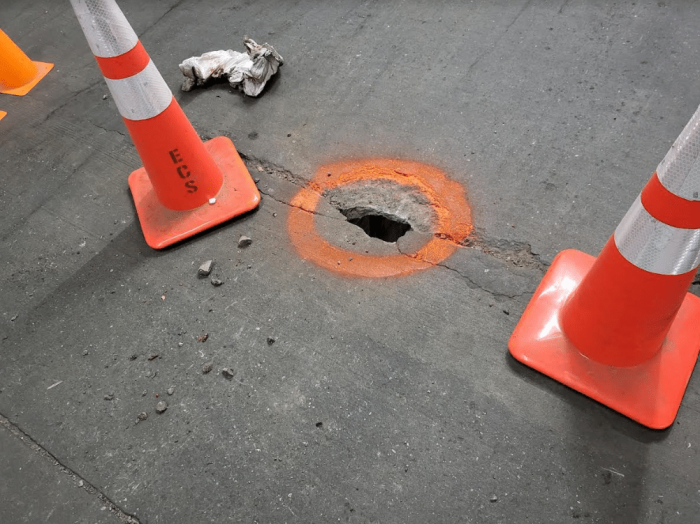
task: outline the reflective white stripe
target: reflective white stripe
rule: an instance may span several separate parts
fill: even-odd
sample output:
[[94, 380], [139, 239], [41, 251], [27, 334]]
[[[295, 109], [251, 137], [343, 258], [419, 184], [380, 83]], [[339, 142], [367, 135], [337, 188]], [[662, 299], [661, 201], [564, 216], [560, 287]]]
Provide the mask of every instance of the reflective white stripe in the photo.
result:
[[637, 198], [616, 229], [614, 235], [615, 242], [619, 251], [623, 257], [636, 266], [649, 272], [666, 275], [676, 275], [685, 273], [697, 267], [700, 263], [700, 229], [681, 229], [663, 223], [651, 216], [642, 205], [641, 198]]
[[657, 168], [657, 173], [660, 181], [669, 191], [682, 198], [696, 201], [700, 200], [700, 107], [693, 116]]
[[104, 78], [122, 117], [132, 120], [143, 120], [157, 116], [168, 107], [173, 98], [173, 94], [151, 60], [148, 64], [139, 74], [123, 79], [116, 80]]
[[103, 58], [108, 58], [121, 55], [130, 50], [138, 43], [138, 38], [131, 26], [114, 0], [71, 0], [72, 6], [92, 51], [95, 56]]

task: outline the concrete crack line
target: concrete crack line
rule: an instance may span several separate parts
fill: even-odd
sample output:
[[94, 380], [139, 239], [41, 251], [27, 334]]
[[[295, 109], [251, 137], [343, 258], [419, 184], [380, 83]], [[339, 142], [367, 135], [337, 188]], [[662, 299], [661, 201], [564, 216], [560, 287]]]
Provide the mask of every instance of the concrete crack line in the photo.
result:
[[98, 81], [83, 88], [69, 96], [69, 98], [62, 104], [57, 107], [51, 111], [36, 125], [40, 125], [46, 122], [57, 112], [63, 108], [80, 95], [85, 92], [104, 82], [104, 78], [100, 78]]
[[120, 131], [116, 130], [117, 129], [111, 130], [110, 130], [96, 124], [91, 124], [95, 127], [106, 132], [107, 133], [111, 133], [113, 132], [118, 134], [122, 136], [123, 137], [127, 136], [126, 135]]
[[331, 216], [317, 211], [311, 211], [300, 206], [297, 206], [285, 201], [280, 199], [269, 193], [266, 193], [265, 191], [258, 187], [259, 192], [265, 196], [270, 198], [275, 201], [279, 203], [311, 214], [321, 216], [332, 219], [337, 220], [341, 222], [345, 222], [344, 218], [342, 219], [338, 217]]
[[153, 29], [157, 25], [168, 15], [175, 9], [181, 5], [185, 0], [179, 0], [165, 11], [162, 15], [140, 34], [138, 36], [139, 40], [141, 40], [143, 36]]
[[530, 291], [524, 291], [520, 293], [512, 294], [498, 293], [490, 290], [477, 283], [465, 274], [457, 269], [451, 267], [445, 264], [441, 263], [437, 263], [432, 265], [442, 267], [456, 273], [469, 282], [477, 288], [483, 291], [488, 293], [496, 298], [512, 299], [519, 298], [525, 295], [529, 295], [535, 292], [534, 290]]
[[[519, 298], [525, 295], [531, 294], [535, 291], [525, 291], [520, 293], [512, 294], [498, 293], [490, 290], [477, 283], [467, 275], [460, 271], [443, 263], [433, 263], [425, 261], [434, 267], [441, 267], [456, 273], [463, 279], [472, 284], [476, 288], [490, 294], [495, 298], [512, 299]], [[414, 258], [412, 255], [404, 252], [403, 253], [397, 244], [397, 249], [401, 255], [412, 258]], [[460, 248], [464, 248], [464, 246], [459, 246]]]
[[53, 466], [59, 468], [61, 472], [72, 477], [75, 486], [80, 487], [86, 491], [89, 495], [96, 495], [99, 500], [103, 504], [118, 518], [123, 522], [129, 524], [140, 524], [140, 521], [134, 516], [127, 513], [120, 508], [104, 494], [73, 470], [63, 464], [51, 453], [36, 442], [33, 438], [7, 419], [4, 415], [0, 414], [0, 425], [7, 429], [12, 435], [20, 440], [31, 450], [42, 457]]

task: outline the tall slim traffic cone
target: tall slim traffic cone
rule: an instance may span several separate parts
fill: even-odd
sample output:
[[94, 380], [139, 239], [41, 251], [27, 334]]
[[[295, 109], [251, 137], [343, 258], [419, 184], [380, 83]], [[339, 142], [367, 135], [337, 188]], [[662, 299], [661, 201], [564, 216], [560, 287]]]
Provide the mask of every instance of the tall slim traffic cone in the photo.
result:
[[4, 31], [0, 30], [0, 93], [21, 96], [25, 95], [52, 69], [54, 65], [50, 63], [38, 62], [31, 61], [23, 51], [8, 37]]
[[129, 176], [129, 184], [146, 242], [153, 248], [161, 249], [256, 208], [260, 200], [259, 192], [230, 139], [222, 136], [202, 142], [114, 0], [71, 0], [72, 6], [144, 166]]
[[700, 107], [676, 141], [597, 258], [575, 250], [567, 250], [558, 254], [539, 286], [509, 340], [510, 353], [519, 361], [651, 428], [662, 429], [673, 424], [700, 350], [700, 298], [687, 292], [700, 265]]

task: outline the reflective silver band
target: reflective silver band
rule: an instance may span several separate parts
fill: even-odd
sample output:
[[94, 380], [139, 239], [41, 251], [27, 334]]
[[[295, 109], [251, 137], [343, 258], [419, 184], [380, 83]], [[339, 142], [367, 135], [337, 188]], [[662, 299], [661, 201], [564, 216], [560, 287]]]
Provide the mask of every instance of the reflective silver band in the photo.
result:
[[681, 229], [663, 223], [651, 216], [642, 205], [641, 198], [637, 198], [614, 232], [614, 238], [617, 248], [624, 258], [639, 268], [649, 272], [665, 275], [676, 275], [685, 273], [698, 267], [700, 263], [700, 229]]
[[657, 168], [657, 174], [663, 186], [674, 194], [687, 200], [700, 201], [700, 109], [699, 107], [673, 145]]
[[104, 78], [107, 84], [122, 117], [132, 120], [144, 120], [157, 116], [170, 105], [173, 98], [173, 94], [151, 60], [148, 65], [139, 73], [128, 78], [116, 80]]
[[114, 0], [71, 0], [72, 6], [85, 35], [89, 45], [94, 55], [101, 58], [109, 58], [121, 55], [132, 49], [138, 42], [138, 38], [131, 26]]

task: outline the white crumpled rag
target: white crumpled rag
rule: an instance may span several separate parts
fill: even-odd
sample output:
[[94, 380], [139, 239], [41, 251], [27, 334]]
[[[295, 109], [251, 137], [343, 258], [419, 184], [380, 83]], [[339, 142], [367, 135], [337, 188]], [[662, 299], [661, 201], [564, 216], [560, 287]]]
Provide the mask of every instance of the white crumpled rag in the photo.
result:
[[185, 60], [178, 66], [185, 76], [182, 86], [182, 91], [189, 91], [195, 86], [201, 86], [211, 78], [227, 78], [231, 87], [242, 89], [248, 96], [258, 96], [262, 91], [270, 77], [276, 73], [279, 67], [283, 63], [283, 59], [271, 45], [267, 44], [260, 45], [246, 36], [244, 42], [246, 53], [242, 53], [230, 50], [222, 50], [209, 52], [197, 57], [192, 57]]

